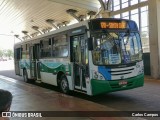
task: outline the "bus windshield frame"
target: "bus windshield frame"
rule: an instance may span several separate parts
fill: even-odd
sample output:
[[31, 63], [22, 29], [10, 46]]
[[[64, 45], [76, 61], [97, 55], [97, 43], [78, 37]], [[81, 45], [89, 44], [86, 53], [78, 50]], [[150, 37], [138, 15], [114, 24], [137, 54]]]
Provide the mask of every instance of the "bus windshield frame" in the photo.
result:
[[142, 48], [140, 36], [138, 31], [131, 31], [127, 32], [127, 30], [119, 31], [121, 30], [108, 31], [110, 30], [107, 30], [99, 32], [98, 31], [91, 34], [93, 42], [93, 49], [92, 53], [93, 63], [96, 65], [112, 65], [127, 64], [135, 62], [143, 60], [142, 59]]

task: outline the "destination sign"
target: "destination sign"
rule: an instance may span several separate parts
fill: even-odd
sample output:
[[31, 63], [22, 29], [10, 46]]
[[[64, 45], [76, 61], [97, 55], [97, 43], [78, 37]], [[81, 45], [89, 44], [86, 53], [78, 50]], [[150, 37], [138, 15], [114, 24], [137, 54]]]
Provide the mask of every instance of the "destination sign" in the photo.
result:
[[126, 27], [126, 22], [122, 21], [124, 22], [109, 22], [105, 21], [107, 22], [104, 21], [102, 22], [100, 22], [100, 27], [103, 29], [108, 29], [106, 28], [115, 29], [125, 29]]
[[107, 30], [121, 30], [119, 31], [123, 30], [138, 31], [138, 28], [135, 22], [131, 20], [119, 19], [104, 18], [102, 19], [96, 19], [90, 20], [89, 24], [89, 28], [91, 31], [104, 30], [104, 31]]

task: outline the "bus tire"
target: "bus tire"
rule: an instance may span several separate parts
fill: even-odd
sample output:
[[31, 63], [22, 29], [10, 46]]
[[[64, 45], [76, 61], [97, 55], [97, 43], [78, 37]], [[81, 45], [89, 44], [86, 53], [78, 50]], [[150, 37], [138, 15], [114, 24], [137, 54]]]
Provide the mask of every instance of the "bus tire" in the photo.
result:
[[28, 83], [29, 82], [28, 75], [26, 69], [25, 70], [24, 68], [23, 73], [24, 82]]
[[60, 79], [60, 88], [63, 93], [68, 94], [69, 92], [69, 86], [68, 82], [67, 77], [63, 74]]

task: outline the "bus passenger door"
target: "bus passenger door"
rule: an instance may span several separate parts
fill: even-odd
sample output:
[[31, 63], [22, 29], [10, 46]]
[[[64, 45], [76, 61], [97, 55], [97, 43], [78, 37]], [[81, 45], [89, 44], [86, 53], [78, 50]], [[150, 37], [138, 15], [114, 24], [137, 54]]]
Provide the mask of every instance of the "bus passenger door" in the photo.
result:
[[72, 37], [71, 50], [73, 65], [73, 73], [74, 85], [75, 89], [79, 90], [86, 91], [86, 82], [85, 77], [87, 69], [85, 68], [87, 68], [86, 59], [87, 58], [86, 53], [86, 49], [85, 44], [86, 42], [84, 38], [84, 35], [77, 35], [79, 36], [74, 36]]
[[14, 55], [15, 61], [14, 59], [15, 67], [15, 71], [16, 75], [21, 75], [20, 71], [21, 67], [20, 69], [20, 63], [19, 63], [21, 59], [22, 54], [21, 56], [22, 49], [20, 48], [16, 48], [14, 51]]
[[30, 54], [31, 68], [31, 77], [36, 79], [40, 79], [41, 78], [40, 73], [40, 68], [39, 55], [40, 45], [38, 44], [36, 44], [30, 47]]
[[35, 71], [37, 79], [38, 80], [42, 79], [41, 78], [40, 71], [40, 64], [41, 64], [39, 60], [40, 56], [40, 51], [39, 53], [40, 49], [40, 44], [35, 44], [34, 47], [34, 52], [35, 58], [34, 58], [36, 62], [35, 61], [36, 65]]
[[31, 78], [35, 78], [34, 79], [36, 78], [35, 69], [34, 71], [35, 67], [35, 63], [34, 56], [33, 52], [34, 54], [33, 46], [30, 46], [29, 50], [30, 62], [30, 72]]

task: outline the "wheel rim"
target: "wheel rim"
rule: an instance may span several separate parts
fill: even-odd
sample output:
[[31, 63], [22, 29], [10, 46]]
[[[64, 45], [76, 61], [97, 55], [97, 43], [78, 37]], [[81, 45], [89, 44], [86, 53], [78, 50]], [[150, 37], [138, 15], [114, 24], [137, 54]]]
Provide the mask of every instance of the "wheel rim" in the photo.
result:
[[63, 92], [66, 93], [68, 89], [68, 84], [65, 78], [63, 78], [61, 82], [61, 87]]

